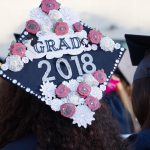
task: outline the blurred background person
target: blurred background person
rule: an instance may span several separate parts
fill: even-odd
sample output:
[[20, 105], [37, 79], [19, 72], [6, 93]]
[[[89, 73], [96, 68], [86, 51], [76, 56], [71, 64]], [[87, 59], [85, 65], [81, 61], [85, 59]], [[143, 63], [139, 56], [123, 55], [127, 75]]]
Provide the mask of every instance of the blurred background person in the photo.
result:
[[130, 54], [133, 65], [138, 65], [138, 67], [135, 73], [133, 81], [133, 85], [132, 98], [133, 109], [137, 118], [139, 122], [141, 127], [141, 131], [136, 134], [133, 134], [133, 135], [129, 137], [129, 149], [134, 150], [149, 150], [150, 148], [150, 36], [134, 35], [125, 35], [130, 52]]

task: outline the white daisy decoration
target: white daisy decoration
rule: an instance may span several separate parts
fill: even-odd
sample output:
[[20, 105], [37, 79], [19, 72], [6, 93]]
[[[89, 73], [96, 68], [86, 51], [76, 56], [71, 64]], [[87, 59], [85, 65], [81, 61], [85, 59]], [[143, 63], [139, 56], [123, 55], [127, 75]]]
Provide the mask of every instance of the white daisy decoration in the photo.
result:
[[53, 26], [53, 24], [50, 19], [48, 15], [41, 10], [41, 8], [37, 8], [33, 9], [30, 13], [30, 19], [34, 20], [40, 25], [41, 29], [41, 31], [48, 32], [50, 32]]
[[69, 8], [64, 8], [66, 7], [62, 8], [59, 10], [63, 17], [63, 20], [69, 24], [69, 25], [73, 25], [75, 23], [80, 21], [80, 18], [78, 14], [71, 9]]
[[83, 77], [85, 82], [91, 86], [98, 86], [99, 84], [99, 82], [94, 78], [92, 74], [85, 74]]
[[51, 23], [48, 15], [41, 10], [42, 9], [38, 7], [38, 8], [33, 9], [30, 13], [30, 19], [34, 20], [41, 25], [44, 25], [42, 24], [47, 25], [51, 25]]
[[61, 104], [62, 105], [65, 103], [60, 99], [54, 99], [52, 100], [51, 101], [51, 109], [54, 111], [60, 111]]
[[70, 80], [69, 81], [69, 86], [70, 90], [74, 92], [77, 91], [78, 86], [79, 84], [77, 80], [72, 79]]
[[80, 96], [75, 92], [71, 92], [68, 96], [67, 98], [69, 103], [71, 103], [75, 105], [79, 105]]
[[63, 98], [60, 100], [64, 102], [62, 103], [68, 103], [68, 98]]
[[82, 105], [85, 104], [85, 99], [84, 98], [80, 98], [78, 104], [78, 105]]
[[82, 76], [78, 76], [80, 77], [77, 77], [77, 82], [79, 82], [79, 83], [84, 81], [84, 78]]
[[92, 116], [94, 116], [95, 112], [93, 112], [87, 107], [89, 106], [84, 105], [81, 105], [77, 106], [75, 114], [72, 116], [73, 122], [73, 124], [77, 124], [78, 126], [79, 127], [84, 126], [82, 127], [87, 128], [87, 125], [91, 125], [92, 121], [93, 121], [96, 119]]
[[50, 83], [49, 81], [45, 81], [47, 82], [43, 82], [43, 86], [42, 84], [41, 87], [40, 91], [42, 92], [42, 95], [44, 95], [46, 99], [50, 99], [55, 98], [55, 94], [56, 84], [55, 86], [53, 82]]
[[59, 12], [61, 11], [55, 10], [51, 10], [49, 14], [48, 15], [50, 19], [53, 23], [55, 23], [61, 19], [63, 19], [63, 17], [61, 13]]
[[106, 89], [106, 85], [100, 85], [100, 89], [103, 91], [107, 90]]
[[46, 105], [51, 106], [51, 103], [52, 99], [48, 98], [47, 98], [43, 101], [45, 101]]
[[91, 88], [91, 90], [90, 95], [98, 99], [99, 101], [101, 99], [103, 95], [101, 89], [98, 87], [95, 86]]
[[101, 40], [100, 45], [101, 49], [107, 52], [108, 51], [113, 52], [115, 48], [115, 43], [111, 38], [107, 37], [103, 37]]

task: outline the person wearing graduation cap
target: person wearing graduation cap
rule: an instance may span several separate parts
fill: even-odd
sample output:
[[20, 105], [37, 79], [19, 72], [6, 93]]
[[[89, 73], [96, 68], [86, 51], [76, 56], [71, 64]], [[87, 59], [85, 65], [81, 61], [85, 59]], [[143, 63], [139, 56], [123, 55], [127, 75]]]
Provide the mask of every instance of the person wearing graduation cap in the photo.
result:
[[[26, 23], [26, 27], [16, 40], [10, 45], [9, 52], [5, 57], [1, 56], [0, 75], [3, 79], [0, 85], [0, 150], [89, 150], [125, 150], [126, 148], [120, 136], [118, 127], [105, 103], [101, 100], [107, 84], [118, 65], [122, 57], [125, 50], [119, 43], [115, 43], [111, 38], [103, 36], [101, 32], [91, 28], [81, 22], [77, 14], [70, 9], [61, 7], [59, 3], [55, 0], [42, 0], [41, 6], [31, 11], [30, 19]], [[10, 81], [10, 84], [4, 80]]]
[[141, 126], [141, 130], [140, 132], [129, 137], [129, 149], [134, 150], [150, 150], [150, 36], [137, 35], [133, 35], [127, 34], [125, 36], [130, 53], [131, 58], [132, 62], [133, 65], [138, 66], [135, 73], [133, 81], [132, 101], [133, 105], [133, 109], [138, 120]]

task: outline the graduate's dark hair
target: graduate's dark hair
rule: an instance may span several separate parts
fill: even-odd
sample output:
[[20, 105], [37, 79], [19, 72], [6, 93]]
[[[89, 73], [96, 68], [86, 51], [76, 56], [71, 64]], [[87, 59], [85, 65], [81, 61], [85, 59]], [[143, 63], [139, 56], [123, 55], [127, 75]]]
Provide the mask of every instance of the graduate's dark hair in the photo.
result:
[[150, 128], [150, 77], [146, 77], [148, 78], [144, 78], [136, 80], [133, 83], [132, 100], [133, 105], [133, 109], [138, 120], [143, 130], [144, 129]]
[[0, 147], [2, 147], [10, 142], [14, 141], [29, 134], [33, 134], [36, 135], [38, 143], [38, 150], [89, 150], [87, 149], [94, 150], [124, 150], [126, 149], [119, 135], [119, 131], [118, 127], [116, 123], [112, 118], [111, 114], [108, 109], [106, 105], [102, 102], [102, 107], [96, 112], [95, 119], [96, 119], [91, 126], [86, 129], [77, 127], [77, 126], [72, 124], [72, 120], [63, 117], [58, 113], [51, 111], [50, 107], [41, 102], [37, 99], [11, 84], [9, 84], [4, 80], [0, 85]]

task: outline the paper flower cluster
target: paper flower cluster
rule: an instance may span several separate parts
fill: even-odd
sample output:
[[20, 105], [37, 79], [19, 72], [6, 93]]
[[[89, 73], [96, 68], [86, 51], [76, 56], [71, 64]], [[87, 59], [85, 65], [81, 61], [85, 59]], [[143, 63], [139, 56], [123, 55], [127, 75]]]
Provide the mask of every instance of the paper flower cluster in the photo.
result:
[[92, 74], [86, 74], [77, 78], [77, 80], [73, 79], [67, 82], [68, 81], [63, 81], [58, 87], [52, 82], [47, 81], [42, 83], [40, 91], [41, 91], [46, 103], [50, 106], [52, 110], [56, 111], [60, 111], [61, 115], [68, 118], [73, 119], [73, 123], [75, 124], [76, 123], [79, 127], [82, 126], [86, 128], [88, 124], [89, 126], [94, 119], [94, 117], [95, 111], [99, 109], [101, 106], [100, 101], [102, 97], [102, 94], [106, 88], [99, 88], [102, 86], [106, 86], [102, 84], [106, 81], [107, 77], [103, 69], [102, 70], [98, 70], [96, 71]]
[[[30, 13], [30, 19], [26, 23], [25, 31], [29, 34], [33, 35], [39, 38], [40, 37], [45, 35], [54, 34], [57, 36], [64, 36], [68, 34], [74, 34], [78, 35], [78, 33], [83, 32], [84, 30], [85, 34], [85, 37], [83, 34], [79, 34], [79, 36], [83, 36], [84, 37], [80, 37], [82, 42], [81, 44], [84, 46], [84, 51], [91, 51], [91, 50], [95, 51], [99, 49], [100, 46], [102, 50], [103, 50], [107, 52], [113, 52], [115, 48], [116, 49], [120, 49], [120, 44], [116, 43], [111, 39], [108, 37], [104, 37], [101, 32], [94, 29], [93, 29], [89, 31], [85, 31], [83, 25], [80, 21], [79, 15], [71, 9], [62, 7], [61, 6], [56, 0], [42, 0], [41, 6], [32, 10]], [[2, 64], [1, 69], [4, 71], [8, 70], [8, 69], [15, 72], [21, 71], [23, 68], [24, 64], [28, 63], [30, 59], [32, 61], [33, 59], [31, 55], [33, 55], [33, 52], [29, 52], [34, 48], [31, 45], [32, 38], [31, 40], [21, 42], [13, 43], [10, 48], [10, 52], [7, 60], [6, 63]], [[107, 78], [105, 77], [98, 77], [96, 73], [95, 75], [93, 75], [95, 79], [97, 79], [99, 83], [103, 82], [103, 79]], [[93, 84], [97, 84], [96, 80], [95, 81], [91, 78], [88, 78], [88, 83], [92, 80], [94, 81]], [[26, 44], [29, 43], [31, 44]]]

